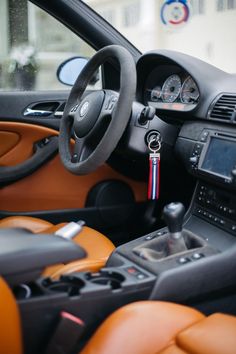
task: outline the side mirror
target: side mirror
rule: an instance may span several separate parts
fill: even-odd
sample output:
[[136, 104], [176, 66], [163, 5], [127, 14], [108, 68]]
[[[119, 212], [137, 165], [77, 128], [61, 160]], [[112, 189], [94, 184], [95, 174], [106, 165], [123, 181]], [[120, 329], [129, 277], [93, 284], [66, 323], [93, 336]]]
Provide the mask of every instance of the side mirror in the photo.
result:
[[[57, 70], [56, 74], [59, 81], [64, 84], [71, 86], [73, 86], [78, 76], [81, 72], [84, 67], [87, 63], [89, 59], [82, 57], [73, 57], [69, 59], [68, 59], [62, 63], [60, 65]], [[94, 85], [99, 79], [99, 71], [97, 71], [93, 76], [90, 82], [91, 85]]]

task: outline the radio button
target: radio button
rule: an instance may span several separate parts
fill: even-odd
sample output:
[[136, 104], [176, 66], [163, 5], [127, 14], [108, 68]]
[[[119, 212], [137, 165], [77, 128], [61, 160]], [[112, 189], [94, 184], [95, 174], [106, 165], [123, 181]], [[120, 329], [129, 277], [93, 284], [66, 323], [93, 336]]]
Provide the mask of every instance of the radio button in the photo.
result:
[[231, 215], [235, 214], [235, 210], [233, 209], [229, 209], [228, 212], [229, 215]]
[[194, 165], [198, 163], [199, 157], [195, 155], [195, 156], [190, 157], [189, 162], [190, 160], [190, 163]]
[[204, 129], [200, 136], [200, 141], [202, 142], [206, 142], [209, 135], [209, 132], [205, 130]]
[[197, 252], [193, 254], [192, 257], [193, 260], [198, 260], [204, 257], [204, 254], [200, 253], [197, 253]]
[[231, 229], [234, 233], [236, 230], [236, 225], [232, 225]]
[[201, 152], [203, 148], [203, 145], [201, 144], [195, 144], [194, 148], [193, 155], [200, 155]]
[[178, 263], [181, 264], [185, 264], [191, 261], [188, 257], [181, 257], [178, 259]]

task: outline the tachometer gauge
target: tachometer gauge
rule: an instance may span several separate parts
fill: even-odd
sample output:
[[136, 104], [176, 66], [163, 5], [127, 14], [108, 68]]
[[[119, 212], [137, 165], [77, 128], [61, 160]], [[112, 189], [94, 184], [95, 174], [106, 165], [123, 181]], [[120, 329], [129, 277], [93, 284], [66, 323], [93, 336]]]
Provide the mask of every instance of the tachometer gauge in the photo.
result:
[[184, 103], [196, 103], [199, 97], [199, 91], [197, 86], [194, 80], [190, 77], [191, 76], [187, 77], [182, 86], [182, 88], [180, 94], [181, 101]]
[[179, 76], [175, 74], [167, 78], [163, 85], [162, 90], [162, 98], [163, 102], [166, 102], [171, 103], [175, 101], [179, 95], [180, 94], [181, 86], [181, 80]]
[[162, 91], [160, 86], [156, 86], [156, 88], [155, 86], [151, 92], [151, 101], [155, 102], [159, 100], [158, 99], [161, 97], [161, 93]]

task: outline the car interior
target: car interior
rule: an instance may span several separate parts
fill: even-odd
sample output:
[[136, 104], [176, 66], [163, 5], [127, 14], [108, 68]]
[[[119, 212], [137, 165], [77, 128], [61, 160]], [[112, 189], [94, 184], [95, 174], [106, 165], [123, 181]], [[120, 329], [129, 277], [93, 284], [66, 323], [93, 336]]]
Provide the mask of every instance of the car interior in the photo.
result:
[[[236, 353], [236, 240], [236, 76], [225, 72], [210, 64], [192, 56], [172, 50], [160, 49], [142, 53], [83, 1], [61, 0], [54, 1], [34, 0], [32, 2], [95, 48], [95, 54], [83, 64], [72, 83], [70, 90], [26, 91], [0, 91], [0, 310], [0, 352], [4, 354], [57, 354], [94, 353], [229, 354]], [[66, 60], [57, 69], [58, 78], [62, 83], [74, 60], [80, 57]], [[90, 82], [96, 82], [100, 71], [103, 87], [93, 90]]]

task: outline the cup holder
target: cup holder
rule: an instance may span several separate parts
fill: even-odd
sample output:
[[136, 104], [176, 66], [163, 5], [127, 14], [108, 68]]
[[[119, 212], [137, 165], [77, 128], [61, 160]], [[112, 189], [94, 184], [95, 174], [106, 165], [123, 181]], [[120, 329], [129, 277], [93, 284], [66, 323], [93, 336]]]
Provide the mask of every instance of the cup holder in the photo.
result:
[[84, 281], [80, 279], [75, 277], [66, 276], [61, 278], [59, 281], [53, 281], [49, 278], [45, 279], [42, 285], [48, 290], [53, 292], [66, 293], [70, 296], [74, 296], [79, 295], [80, 291], [85, 285]]
[[29, 285], [25, 284], [19, 284], [21, 285], [17, 285], [13, 290], [15, 296], [17, 300], [25, 300], [31, 298], [32, 294], [32, 291]]
[[87, 280], [94, 284], [101, 285], [107, 285], [112, 289], [114, 290], [119, 289], [121, 288], [121, 284], [124, 282], [125, 278], [122, 274], [115, 272], [102, 272], [98, 273], [90, 273], [86, 275]]

